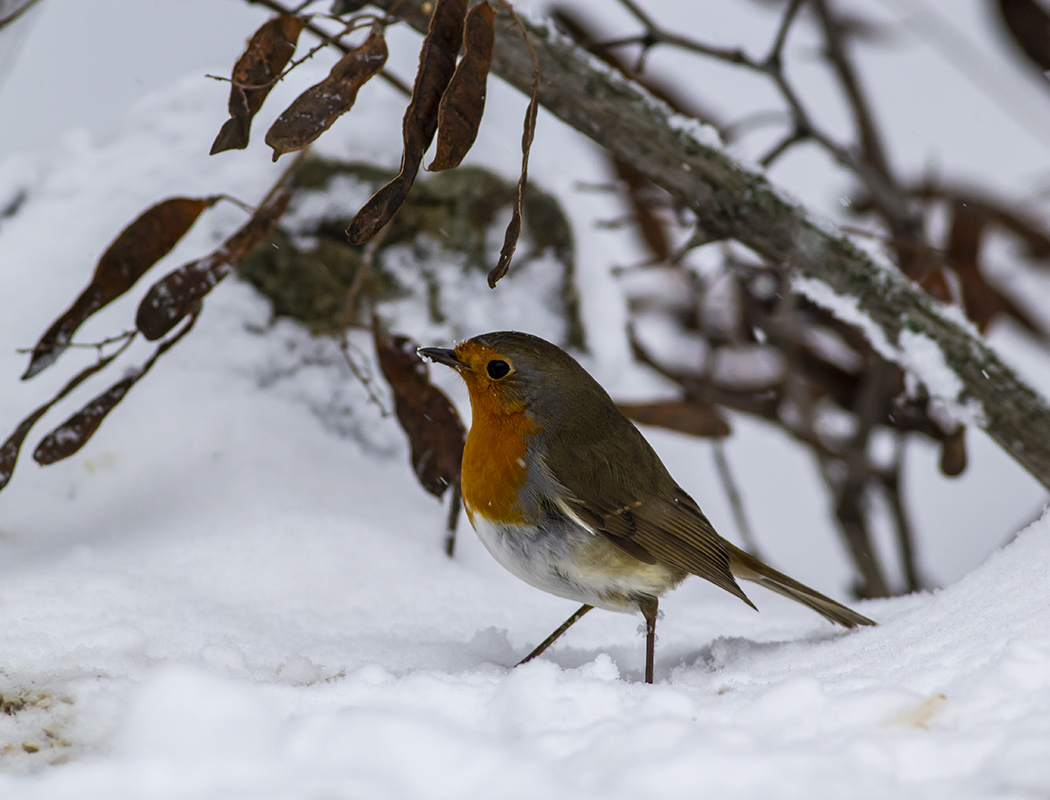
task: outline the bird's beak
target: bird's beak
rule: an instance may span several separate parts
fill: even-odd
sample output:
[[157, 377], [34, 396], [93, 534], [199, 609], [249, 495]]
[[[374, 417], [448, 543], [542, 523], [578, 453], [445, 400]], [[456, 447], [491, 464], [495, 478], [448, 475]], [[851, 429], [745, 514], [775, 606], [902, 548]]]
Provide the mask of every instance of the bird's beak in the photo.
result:
[[422, 347], [417, 350], [419, 355], [433, 362], [440, 363], [456, 369], [460, 369], [467, 366], [458, 359], [454, 350], [444, 348], [430, 347]]

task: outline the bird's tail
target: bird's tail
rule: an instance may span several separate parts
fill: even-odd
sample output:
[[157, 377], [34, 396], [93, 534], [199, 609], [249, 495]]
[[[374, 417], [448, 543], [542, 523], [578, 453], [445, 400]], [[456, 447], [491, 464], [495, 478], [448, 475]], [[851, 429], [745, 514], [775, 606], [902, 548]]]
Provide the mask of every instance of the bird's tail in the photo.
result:
[[730, 545], [730, 570], [734, 577], [756, 583], [806, 606], [812, 609], [831, 621], [848, 628], [852, 628], [861, 625], [875, 625], [875, 622], [766, 565], [761, 561], [735, 546]]

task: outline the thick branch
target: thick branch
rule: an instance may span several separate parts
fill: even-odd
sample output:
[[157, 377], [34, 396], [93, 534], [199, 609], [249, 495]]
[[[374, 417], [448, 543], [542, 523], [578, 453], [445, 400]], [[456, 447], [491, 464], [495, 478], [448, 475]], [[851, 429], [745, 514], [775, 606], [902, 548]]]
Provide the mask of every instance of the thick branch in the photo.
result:
[[[989, 435], [1048, 489], [1050, 485], [1050, 409], [1041, 396], [1021, 381], [983, 341], [899, 272], [878, 266], [846, 239], [814, 224], [804, 209], [784, 198], [764, 177], [744, 169], [715, 147], [702, 141], [697, 127], [546, 25], [526, 23], [543, 73], [539, 97], [543, 107], [639, 171], [697, 214], [699, 224], [713, 236], [738, 240], [773, 263], [785, 264], [797, 276], [819, 280], [839, 295], [853, 299], [893, 346], [905, 330], [924, 334], [934, 340], [963, 384], [964, 400], [976, 400], [983, 408], [982, 426]], [[504, 10], [497, 16], [497, 42], [493, 69], [500, 77], [528, 95], [534, 66], [520, 32]], [[410, 17], [414, 26], [424, 29], [427, 16], [418, 14], [421, 0], [372, 0], [373, 5]]]

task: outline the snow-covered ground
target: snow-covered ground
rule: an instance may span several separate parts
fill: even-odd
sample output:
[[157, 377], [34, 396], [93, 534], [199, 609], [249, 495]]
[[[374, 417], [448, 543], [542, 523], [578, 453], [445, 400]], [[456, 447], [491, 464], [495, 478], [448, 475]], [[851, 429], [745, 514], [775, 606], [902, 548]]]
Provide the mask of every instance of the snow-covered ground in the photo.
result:
[[[397, 425], [368, 402], [331, 345], [286, 322], [270, 327], [268, 306], [251, 288], [230, 280], [211, 294], [195, 331], [159, 362], [76, 457], [42, 470], [30, 460], [34, 436], [0, 502], [0, 795], [5, 798], [566, 798], [799, 797], [1038, 798], [1050, 791], [1050, 519], [1041, 519], [997, 549], [1044, 502], [1042, 490], [978, 434], [971, 435], [972, 467], [959, 483], [935, 478], [933, 451], [913, 454], [922, 564], [947, 587], [924, 595], [855, 604], [881, 626], [845, 634], [795, 605], [755, 588], [760, 614], [696, 578], [663, 601], [655, 686], [641, 684], [644, 648], [638, 618], [592, 613], [544, 657], [517, 670], [510, 667], [574, 609], [519, 582], [492, 560], [463, 523], [455, 560], [441, 552], [445, 510], [416, 484]], [[20, 198], [17, 213], [0, 219], [0, 435], [52, 394], [92, 352], [73, 353], [29, 383], [18, 383], [29, 347], [84, 284], [99, 253], [128, 220], [162, 196], [224, 192], [256, 202], [280, 170], [259, 140], [245, 153], [205, 154], [225, 114], [225, 87], [200, 75], [230, 66], [208, 62], [177, 84], [147, 98], [103, 136], [73, 131], [51, 146], [0, 160], [0, 209]], [[584, 141], [542, 116], [529, 174], [563, 200], [575, 227], [585, 315], [592, 347], [584, 362], [618, 397], [643, 398], [667, 388], [628, 362], [620, 289], [607, 266], [631, 262], [629, 241], [593, 223], [621, 213], [611, 198], [578, 186], [605, 180], [600, 162]], [[809, 464], [763, 427], [739, 419], [728, 449], [761, 542], [777, 566], [819, 589], [844, 597], [849, 573]], [[322, 140], [327, 152], [397, 163], [401, 102], [379, 83], [362, 90], [359, 108]], [[648, 430], [673, 472], [730, 538], [734, 529], [705, 444]], [[515, 177], [523, 101], [495, 84], [473, 161]], [[227, 203], [208, 213], [156, 274], [203, 253], [244, 219]], [[1006, 331], [995, 342], [1044, 392], [1050, 385], [1049, 365], [1021, 337]], [[81, 331], [92, 342], [129, 325], [135, 297], [114, 304]], [[1038, 158], [1019, 144], [987, 171], [1007, 186]], [[38, 429], [42, 434], [115, 378], [110, 374], [51, 412]], [[478, 286], [478, 316], [501, 328], [500, 294]], [[297, 88], [281, 86], [272, 95], [255, 130], [287, 104]], [[411, 65], [419, 39], [398, 34], [393, 59]], [[434, 374], [466, 413], [465, 394], [444, 370]], [[803, 157], [780, 176], [801, 197]], [[431, 332], [420, 320], [402, 319], [400, 329], [421, 336]], [[230, 51], [235, 55], [250, 30], [232, 28]], [[302, 69], [317, 78], [327, 69], [321, 62]], [[142, 347], [125, 360], [136, 365], [150, 350]], [[900, 158], [921, 161], [917, 144]]]

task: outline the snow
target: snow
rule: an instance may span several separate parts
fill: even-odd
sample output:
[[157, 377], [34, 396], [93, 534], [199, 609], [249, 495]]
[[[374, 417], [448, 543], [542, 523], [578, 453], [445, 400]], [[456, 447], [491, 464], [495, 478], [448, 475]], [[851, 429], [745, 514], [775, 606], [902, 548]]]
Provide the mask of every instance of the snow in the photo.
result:
[[[517, 669], [511, 666], [575, 609], [573, 604], [538, 592], [501, 570], [463, 523], [454, 560], [441, 552], [445, 510], [415, 483], [402, 435], [343, 367], [336, 347], [287, 322], [270, 325], [268, 306], [248, 287], [229, 278], [210, 295], [194, 332], [161, 359], [75, 457], [41, 470], [28, 457], [35, 440], [120, 375], [103, 376], [46, 415], [0, 499], [0, 797], [50, 800], [240, 798], [737, 798], [1035, 798], [1050, 793], [1050, 520], [1041, 517], [1001, 549], [997, 544], [1044, 496], [976, 435], [966, 483], [912, 482], [925, 562], [953, 582], [937, 592], [854, 604], [880, 627], [845, 633], [782, 598], [754, 589], [760, 614], [696, 578], [663, 600], [653, 687], [641, 683], [645, 648], [637, 617], [595, 611], [541, 658]], [[101, 139], [85, 131], [67, 133], [52, 147], [0, 160], [0, 207], [24, 193], [18, 213], [1, 219], [0, 421], [9, 430], [94, 355], [72, 351], [33, 381], [19, 384], [24, 352], [86, 282], [97, 255], [130, 219], [165, 195], [225, 193], [256, 203], [280, 172], [259, 137], [245, 153], [205, 154], [225, 115], [225, 89], [195, 74], [148, 98]], [[665, 387], [627, 358], [620, 287], [608, 269], [635, 258], [623, 234], [593, 225], [620, 213], [613, 199], [576, 187], [604, 180], [595, 153], [548, 116], [541, 116], [529, 174], [563, 198], [576, 230], [583, 308], [592, 350], [581, 358], [616, 395], [644, 398]], [[777, 566], [822, 590], [843, 597], [849, 573], [837, 542], [817, 521], [827, 514], [808, 463], [759, 424], [738, 419], [727, 447], [761, 543]], [[354, 109], [321, 140], [326, 151], [396, 165], [401, 106], [387, 90], [369, 84]], [[728, 536], [731, 518], [700, 444], [664, 432], [646, 431], [674, 473]], [[515, 177], [523, 100], [494, 85], [473, 160]], [[469, 324], [492, 329], [529, 310], [523, 299], [539, 280], [523, 270], [493, 293], [479, 285]], [[231, 203], [210, 210], [145, 285], [167, 270], [209, 251], [245, 218]], [[906, 343], [923, 380], [947, 399], [958, 392], [927, 341]], [[127, 327], [136, 306], [131, 298], [113, 303], [77, 335], [90, 342]], [[1010, 356], [1048, 385], [1046, 361], [1006, 333]], [[406, 306], [401, 327], [421, 337], [451, 335], [414, 319]], [[449, 372], [433, 373], [465, 412], [465, 394]], [[274, 116], [299, 90], [281, 85], [265, 106]], [[141, 364], [152, 350], [143, 344], [122, 357], [124, 368]], [[553, 319], [533, 314], [534, 332], [552, 335]], [[321, 63], [304, 66], [303, 85], [324, 75]], [[919, 452], [914, 475], [934, 474], [933, 466]]]
[[896, 346], [889, 342], [883, 330], [861, 309], [857, 298], [839, 294], [830, 286], [821, 280], [800, 275], [793, 275], [791, 281], [792, 290], [806, 297], [816, 304], [830, 311], [840, 320], [856, 327], [862, 331], [865, 338], [881, 356], [891, 360], [900, 356]]
[[[712, 149], [719, 150], [723, 147], [722, 138], [715, 127], [701, 122], [695, 118], [675, 113], [667, 114], [667, 123], [669, 127], [692, 139], [696, 142]], [[687, 168], [687, 165], [682, 165]]]
[[[931, 337], [923, 333], [906, 329], [901, 331], [899, 338], [900, 360], [906, 371], [906, 380], [911, 384], [920, 380], [932, 399], [931, 414], [935, 421], [948, 431], [957, 423], [974, 424], [980, 425], [984, 419], [983, 407], [977, 400], [962, 401], [963, 383], [956, 373], [947, 363], [940, 345]], [[908, 390], [914, 393], [915, 385], [909, 385]]]
[[[860, 329], [866, 338], [883, 357], [898, 364], [906, 370], [907, 390], [916, 394], [920, 385], [925, 388], [933, 402], [931, 412], [936, 422], [946, 430], [950, 430], [960, 423], [980, 425], [985, 415], [980, 401], [962, 398], [963, 384], [956, 372], [948, 365], [941, 347], [933, 338], [922, 332], [902, 329], [895, 344], [890, 342], [881, 327], [860, 307], [858, 298], [838, 294], [832, 287], [820, 280], [795, 274], [791, 280], [792, 289], [833, 313], [837, 318]], [[947, 307], [942, 310], [957, 323], [958, 311]], [[971, 335], [977, 332], [967, 320], [964, 326]]]

